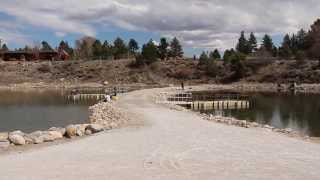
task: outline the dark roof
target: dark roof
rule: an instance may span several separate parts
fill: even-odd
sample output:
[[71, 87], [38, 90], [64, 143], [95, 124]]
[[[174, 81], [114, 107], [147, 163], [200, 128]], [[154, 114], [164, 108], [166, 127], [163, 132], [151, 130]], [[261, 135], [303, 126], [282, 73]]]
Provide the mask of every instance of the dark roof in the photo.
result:
[[[8, 52], [4, 52], [4, 54], [32, 54], [35, 52], [31, 51], [6, 51]], [[39, 53], [57, 53], [57, 51], [53, 50], [48, 50], [44, 51], [39, 51]]]

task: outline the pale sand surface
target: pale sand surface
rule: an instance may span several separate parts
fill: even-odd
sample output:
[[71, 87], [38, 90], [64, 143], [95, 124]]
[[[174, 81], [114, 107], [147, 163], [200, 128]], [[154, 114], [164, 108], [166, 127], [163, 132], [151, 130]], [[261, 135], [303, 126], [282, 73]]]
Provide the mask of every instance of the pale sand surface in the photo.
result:
[[110, 131], [86, 138], [36, 149], [27, 150], [21, 153], [15, 152], [0, 155], [0, 180], [101, 180], [112, 179], [127, 180], [148, 180], [152, 179], [173, 180], [210, 179], [240, 180], [257, 179], [261, 180], [278, 179], [298, 180], [302, 179], [315, 180], [320, 179], [320, 144], [313, 143], [289, 137], [257, 128], [248, 129], [224, 125], [202, 120], [196, 113], [171, 110], [163, 106], [154, 104], [151, 97], [154, 93], [162, 90], [155, 89], [132, 92], [120, 99], [119, 106], [127, 109], [129, 115], [136, 120], [128, 127]]

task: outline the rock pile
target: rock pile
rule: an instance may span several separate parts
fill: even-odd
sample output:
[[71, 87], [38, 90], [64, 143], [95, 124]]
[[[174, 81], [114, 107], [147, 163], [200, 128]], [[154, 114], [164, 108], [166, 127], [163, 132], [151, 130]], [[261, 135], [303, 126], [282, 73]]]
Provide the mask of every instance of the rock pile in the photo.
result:
[[36, 131], [28, 134], [21, 131], [15, 131], [8, 133], [0, 133], [0, 148], [6, 148], [10, 146], [11, 145], [16, 145], [21, 146], [19, 145], [34, 144], [40, 144], [46, 142], [53, 142], [53, 141], [65, 138], [72, 138], [76, 136], [80, 136], [89, 135], [100, 132], [104, 130], [103, 126], [96, 124], [80, 124], [78, 125], [70, 125], [65, 128], [59, 128], [53, 127], [46, 131]]
[[107, 129], [111, 129], [118, 128], [124, 125], [128, 120], [128, 119], [125, 113], [119, 109], [114, 106], [113, 103], [101, 102], [103, 103], [100, 103], [90, 107], [89, 109], [90, 111], [90, 115], [89, 119], [90, 123], [95, 124], [99, 124], [103, 126], [103, 127]]
[[15, 145], [19, 146], [29, 144], [40, 144], [46, 142], [50, 142], [61, 139], [66, 138], [72, 138], [77, 136], [79, 137], [93, 134], [101, 132], [105, 130], [121, 127], [123, 125], [128, 121], [125, 114], [115, 107], [114, 107], [112, 103], [100, 103], [88, 108], [91, 112], [90, 118], [89, 120], [91, 124], [85, 124], [69, 125], [64, 128], [60, 127], [53, 127], [45, 131], [36, 131], [28, 134], [21, 131], [16, 131], [10, 132], [0, 133], [0, 148], [7, 148], [11, 145]]

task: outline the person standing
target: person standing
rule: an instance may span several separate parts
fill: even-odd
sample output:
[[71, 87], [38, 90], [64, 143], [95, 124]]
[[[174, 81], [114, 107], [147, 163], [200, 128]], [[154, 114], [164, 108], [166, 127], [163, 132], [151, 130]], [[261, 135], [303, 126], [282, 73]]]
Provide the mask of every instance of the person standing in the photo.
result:
[[181, 87], [183, 91], [184, 89], [184, 82], [181, 82]]

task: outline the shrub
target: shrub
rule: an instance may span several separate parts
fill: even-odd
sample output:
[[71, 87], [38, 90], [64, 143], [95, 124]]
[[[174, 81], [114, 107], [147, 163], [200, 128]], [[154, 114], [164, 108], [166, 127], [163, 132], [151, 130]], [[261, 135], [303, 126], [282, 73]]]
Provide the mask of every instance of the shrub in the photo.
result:
[[47, 73], [51, 72], [50, 66], [46, 64], [42, 64], [41, 66], [37, 68], [37, 70], [43, 73]]
[[207, 65], [206, 70], [207, 74], [212, 77], [216, 77], [218, 73], [218, 67], [215, 61], [214, 60], [210, 60]]
[[192, 75], [192, 71], [187, 69], [180, 69], [182, 70], [177, 70], [179, 71], [175, 72], [174, 77], [178, 79], [191, 79]]

